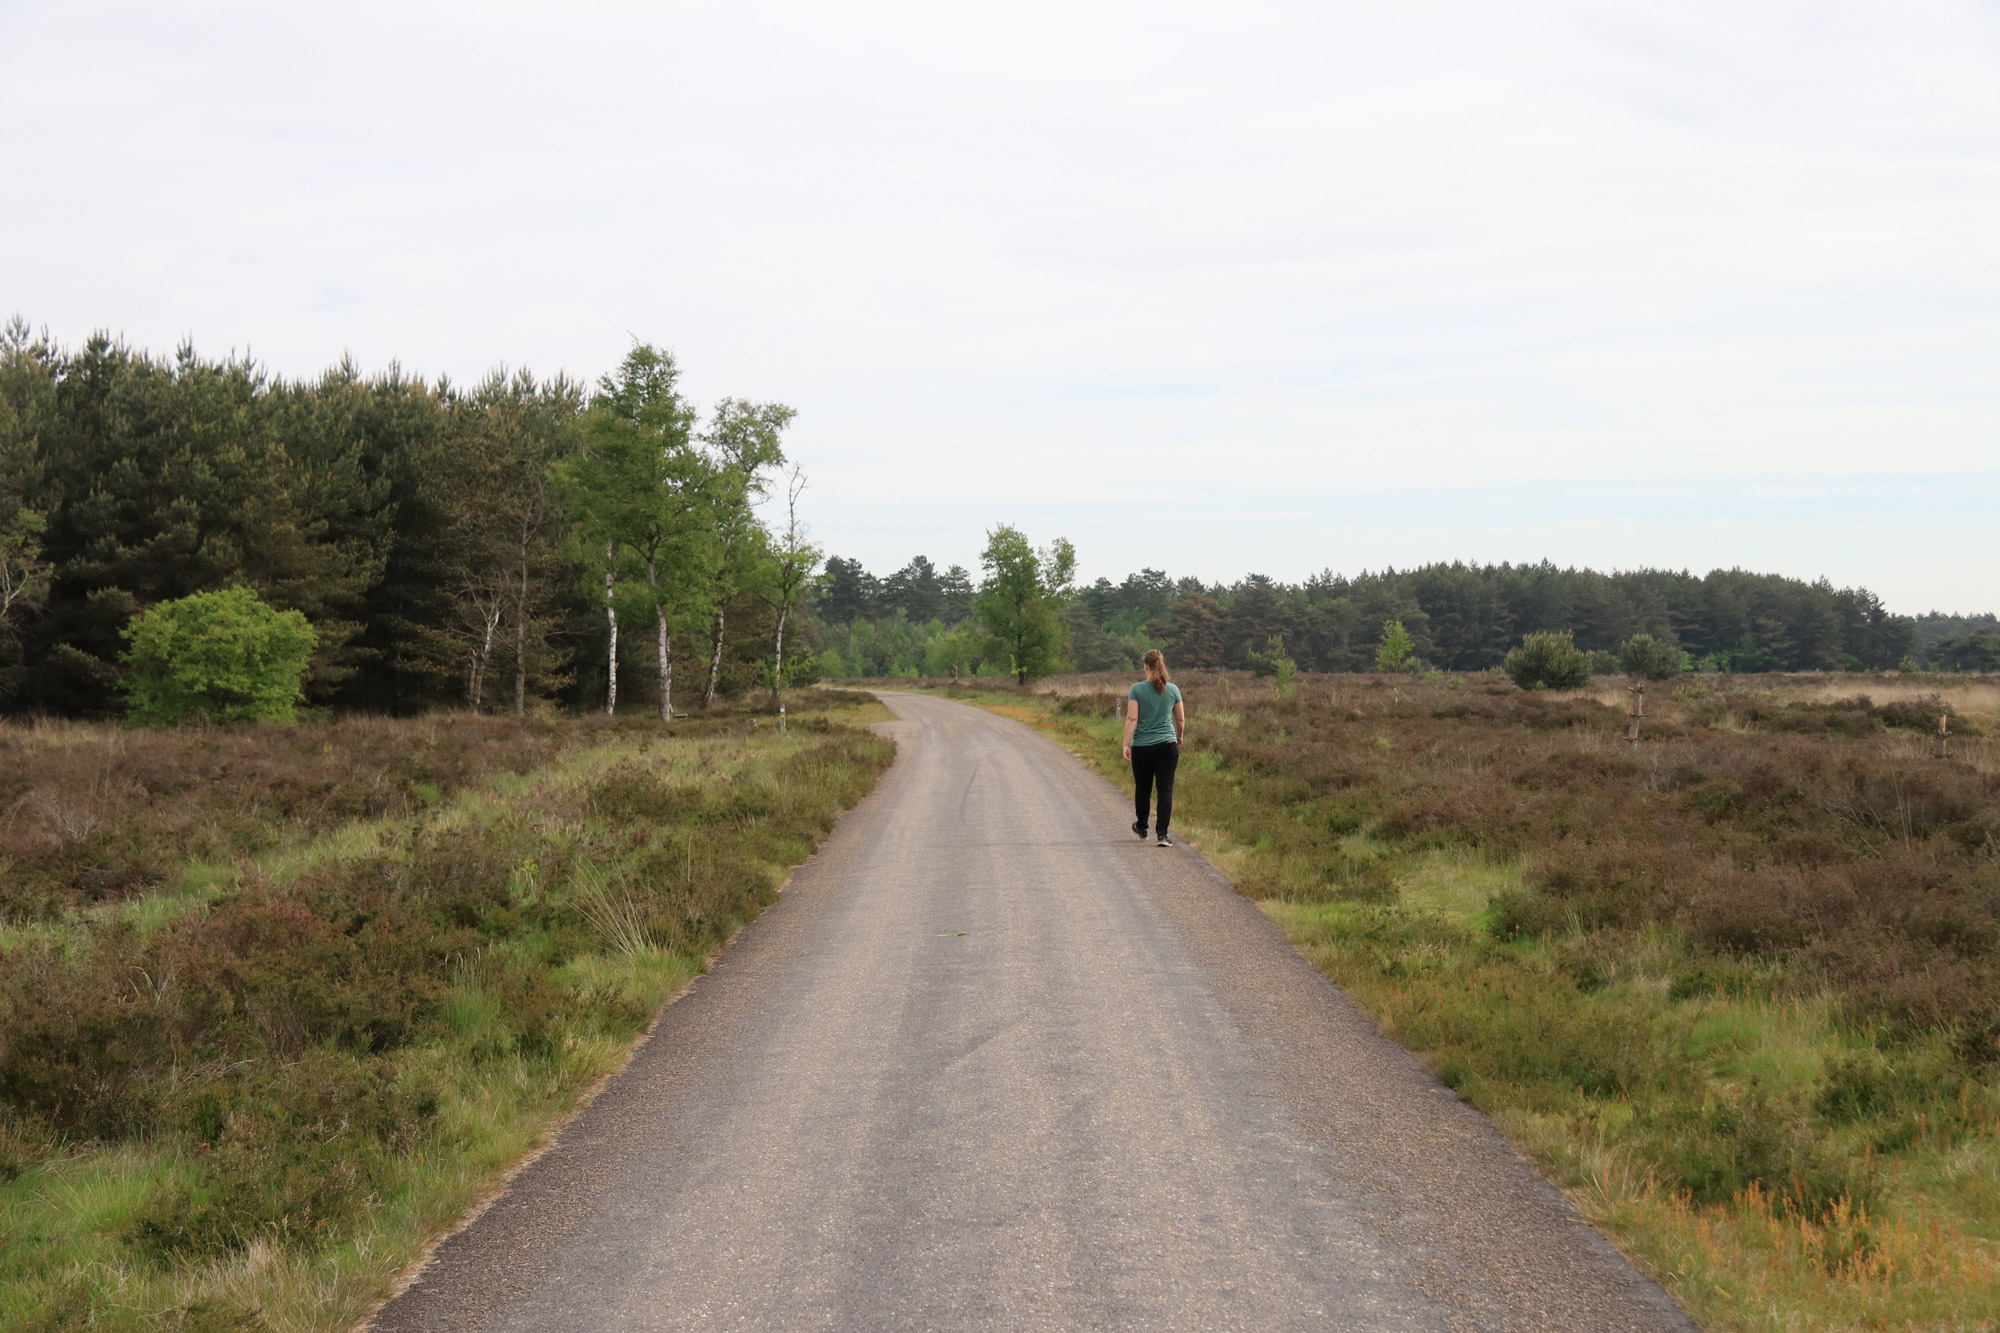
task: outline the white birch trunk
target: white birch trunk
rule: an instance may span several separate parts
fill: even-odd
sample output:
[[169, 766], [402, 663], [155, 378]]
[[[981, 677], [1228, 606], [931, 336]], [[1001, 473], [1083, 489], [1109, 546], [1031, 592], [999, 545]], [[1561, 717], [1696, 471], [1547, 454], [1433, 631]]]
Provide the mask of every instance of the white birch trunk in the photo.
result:
[[673, 716], [671, 699], [672, 679], [671, 646], [664, 606], [659, 600], [656, 565], [652, 554], [647, 555], [647, 572], [649, 588], [652, 592], [656, 611], [657, 653], [660, 716], [663, 721], [671, 721]]
[[483, 710], [484, 678], [491, 656], [493, 644], [500, 616], [500, 608], [496, 605], [483, 612], [483, 629], [481, 639], [473, 654], [469, 676], [468, 693], [468, 703], [475, 713]]
[[779, 610], [774, 640], [773, 700], [778, 700], [781, 690], [784, 637], [790, 604], [788, 600]]
[[708, 675], [703, 706], [705, 711], [712, 708], [724, 645], [724, 634], [725, 630], [724, 613], [718, 609], [715, 618], [712, 655]]
[[671, 702], [672, 676], [671, 647], [664, 610], [657, 611], [657, 644], [660, 700], [660, 715], [663, 720], [672, 721], [672, 706]]

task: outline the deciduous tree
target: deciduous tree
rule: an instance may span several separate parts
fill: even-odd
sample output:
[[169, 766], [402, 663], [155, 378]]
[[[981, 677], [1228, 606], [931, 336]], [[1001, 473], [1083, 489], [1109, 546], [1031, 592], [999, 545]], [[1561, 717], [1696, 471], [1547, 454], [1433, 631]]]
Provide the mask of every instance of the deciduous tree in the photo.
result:
[[1038, 552], [1019, 529], [1004, 524], [992, 529], [981, 561], [987, 574], [974, 609], [985, 633], [989, 655], [1006, 662], [1018, 682], [1066, 669], [1069, 649], [1061, 622], [1062, 601], [1070, 594], [1075, 572], [1075, 549], [1062, 537]]
[[713, 609], [711, 650], [703, 703], [704, 708], [712, 706], [723, 663], [728, 603], [749, 585], [767, 577], [766, 567], [773, 556], [753, 508], [766, 495], [766, 473], [785, 464], [781, 434], [797, 414], [789, 407], [778, 403], [759, 404], [727, 397], [718, 404], [704, 437], [712, 467], [709, 502], [716, 550], [707, 597]]
[[799, 604], [821, 556], [819, 550], [809, 541], [809, 530], [799, 516], [798, 501], [807, 484], [803, 471], [795, 466], [787, 478], [784, 519], [772, 537], [762, 585], [766, 599], [776, 612], [770, 680], [775, 703], [786, 680], [785, 657], [786, 631], [793, 609]]
[[1375, 657], [1375, 670], [1382, 672], [1395, 672], [1407, 670], [1414, 659], [1414, 643], [1400, 619], [1392, 619], [1383, 624], [1382, 635]]
[[305, 617], [296, 610], [277, 612], [248, 589], [238, 586], [161, 603], [134, 619], [123, 634], [131, 646], [123, 659], [131, 671], [127, 685], [131, 719], [141, 724], [170, 726], [197, 715], [213, 721], [292, 721], [316, 637]]

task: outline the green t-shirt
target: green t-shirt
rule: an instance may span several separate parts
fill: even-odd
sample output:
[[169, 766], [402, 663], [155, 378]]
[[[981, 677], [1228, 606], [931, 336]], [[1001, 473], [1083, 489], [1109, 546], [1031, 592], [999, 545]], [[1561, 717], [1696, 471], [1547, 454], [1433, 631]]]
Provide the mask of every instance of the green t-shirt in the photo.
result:
[[1133, 684], [1128, 697], [1139, 704], [1139, 716], [1132, 740], [1133, 746], [1176, 742], [1178, 738], [1173, 723], [1173, 709], [1182, 699], [1178, 686], [1170, 682], [1166, 685], [1164, 693], [1157, 691], [1150, 679]]

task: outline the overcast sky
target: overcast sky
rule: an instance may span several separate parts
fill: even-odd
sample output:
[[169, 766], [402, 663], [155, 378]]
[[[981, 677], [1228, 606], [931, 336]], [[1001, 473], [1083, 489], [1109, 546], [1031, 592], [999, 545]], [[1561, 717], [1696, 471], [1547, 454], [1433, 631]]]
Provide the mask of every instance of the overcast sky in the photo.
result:
[[1086, 576], [1152, 566], [1213, 579], [1454, 560], [1770, 570], [1874, 587], [1899, 611], [2000, 609], [2000, 3], [1663, 0], [1659, 3], [944, 4], [566, 3], [117, 4], [0, 0], [1, 304], [71, 343], [102, 327], [151, 348], [248, 349], [281, 374], [308, 375], [340, 356], [467, 379], [501, 362], [595, 378], [638, 336], [673, 348], [700, 403], [730, 394], [790, 402], [819, 540], [886, 573], [916, 552], [976, 566], [984, 530], [1000, 520], [1076, 541]]

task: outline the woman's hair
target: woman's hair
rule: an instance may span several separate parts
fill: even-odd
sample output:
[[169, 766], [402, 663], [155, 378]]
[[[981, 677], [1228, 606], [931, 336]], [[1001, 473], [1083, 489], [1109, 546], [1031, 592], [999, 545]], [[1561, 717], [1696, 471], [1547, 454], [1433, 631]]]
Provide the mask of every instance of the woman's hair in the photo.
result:
[[1156, 649], [1149, 649], [1141, 660], [1147, 676], [1157, 692], [1163, 694], [1170, 678], [1166, 662], [1162, 653]]

